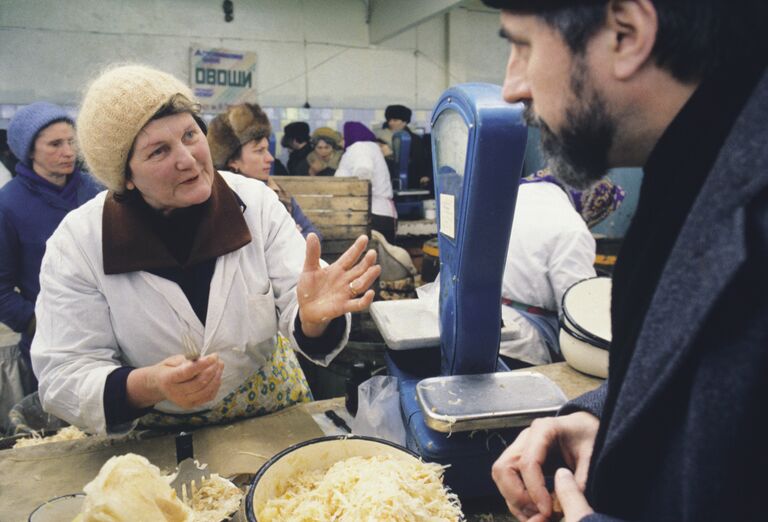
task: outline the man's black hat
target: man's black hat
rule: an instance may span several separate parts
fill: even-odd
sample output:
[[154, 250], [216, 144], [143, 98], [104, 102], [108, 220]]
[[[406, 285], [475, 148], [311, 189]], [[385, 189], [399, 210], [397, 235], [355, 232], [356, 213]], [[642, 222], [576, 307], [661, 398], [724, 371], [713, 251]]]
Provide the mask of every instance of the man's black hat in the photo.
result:
[[482, 0], [484, 4], [490, 7], [500, 9], [505, 9], [513, 11], [536, 12], [575, 6], [605, 4], [609, 0]]
[[410, 124], [412, 113], [411, 109], [403, 105], [388, 105], [385, 110], [385, 118], [387, 121], [391, 119], [398, 119]]
[[286, 147], [290, 144], [290, 140], [294, 139], [300, 143], [304, 143], [310, 141], [310, 129], [308, 123], [304, 122], [291, 122], [283, 128], [284, 134], [281, 140], [282, 147]]

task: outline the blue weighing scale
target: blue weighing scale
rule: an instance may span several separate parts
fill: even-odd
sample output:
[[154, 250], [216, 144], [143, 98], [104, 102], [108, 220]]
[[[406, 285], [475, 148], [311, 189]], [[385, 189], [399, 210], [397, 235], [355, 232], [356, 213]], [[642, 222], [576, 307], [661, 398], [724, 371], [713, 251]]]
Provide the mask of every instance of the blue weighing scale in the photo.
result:
[[398, 219], [403, 220], [411, 220], [423, 218], [423, 199], [429, 196], [429, 191], [424, 189], [414, 189], [408, 187], [408, 176], [410, 155], [410, 151], [413, 144], [410, 133], [404, 130], [394, 132], [392, 139], [392, 146], [398, 169], [398, 176], [393, 185], [394, 200], [398, 215]]
[[[453, 87], [443, 94], [432, 115], [432, 141], [435, 175], [440, 264], [439, 327], [439, 344], [398, 343], [396, 329], [412, 332], [418, 328], [406, 323], [419, 320], [419, 314], [407, 308], [419, 305], [417, 300], [372, 303], [371, 313], [388, 345], [387, 364], [389, 374], [399, 378], [401, 411], [407, 434], [407, 446], [428, 461], [449, 465], [445, 475], [446, 483], [463, 499], [482, 497], [498, 493], [490, 474], [492, 463], [533, 417], [553, 414], [566, 399], [558, 387], [545, 378], [529, 372], [521, 388], [520, 374], [502, 373], [508, 370], [498, 356], [502, 327], [501, 297], [502, 279], [517, 193], [526, 147], [527, 129], [522, 117], [523, 105], [503, 102], [500, 86], [472, 82]], [[529, 404], [531, 397], [545, 399], [540, 410], [527, 417], [517, 417], [515, 422], [499, 422], [497, 414], [510, 408], [518, 413]], [[460, 428], [450, 408], [453, 404], [476, 407], [485, 412]], [[524, 398], [523, 404], [514, 402], [519, 396]], [[507, 377], [516, 377], [506, 387]]]
[[411, 138], [410, 134], [406, 131], [398, 131], [392, 134], [392, 149], [397, 162], [398, 174], [397, 183], [393, 184], [394, 191], [404, 191], [408, 189], [408, 169], [410, 156]]

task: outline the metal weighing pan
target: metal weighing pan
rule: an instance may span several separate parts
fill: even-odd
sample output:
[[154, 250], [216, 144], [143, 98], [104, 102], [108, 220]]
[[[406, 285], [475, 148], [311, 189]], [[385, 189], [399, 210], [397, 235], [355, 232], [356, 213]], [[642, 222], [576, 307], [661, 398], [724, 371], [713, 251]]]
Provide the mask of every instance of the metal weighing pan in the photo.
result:
[[423, 412], [427, 426], [437, 431], [446, 433], [475, 430], [526, 426], [538, 417], [554, 415], [567, 399], [561, 389], [552, 381], [543, 375], [533, 372], [502, 372], [488, 374], [443, 376], [423, 379], [416, 386], [417, 399]]

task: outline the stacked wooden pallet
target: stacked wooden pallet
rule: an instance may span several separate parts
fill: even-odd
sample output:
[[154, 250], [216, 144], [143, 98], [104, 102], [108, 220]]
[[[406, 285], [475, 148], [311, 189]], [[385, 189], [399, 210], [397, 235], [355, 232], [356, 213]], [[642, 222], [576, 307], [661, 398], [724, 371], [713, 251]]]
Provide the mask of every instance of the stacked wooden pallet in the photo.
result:
[[360, 234], [370, 234], [370, 210], [371, 198], [369, 181], [356, 178], [314, 177], [304, 176], [275, 176], [274, 180], [294, 197], [306, 215], [323, 235], [322, 248], [322, 257], [327, 261], [333, 261], [350, 246]]

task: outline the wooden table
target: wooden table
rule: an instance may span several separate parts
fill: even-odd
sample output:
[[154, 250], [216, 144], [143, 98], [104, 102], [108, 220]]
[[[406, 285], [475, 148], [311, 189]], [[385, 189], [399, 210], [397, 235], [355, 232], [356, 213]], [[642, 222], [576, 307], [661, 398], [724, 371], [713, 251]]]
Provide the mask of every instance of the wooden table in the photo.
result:
[[[53, 497], [82, 491], [83, 486], [95, 477], [103, 464], [112, 456], [131, 452], [143, 455], [163, 470], [170, 471], [176, 466], [174, 435], [150, 435], [135, 433], [124, 437], [112, 438], [93, 436], [84, 440], [53, 443], [32, 447], [0, 451], [0, 520], [9, 522], [26, 521], [29, 513], [38, 505]], [[271, 456], [296, 443], [324, 435], [311, 416], [316, 413], [343, 407], [343, 399], [337, 398], [298, 405], [270, 415], [246, 420], [227, 425], [202, 428], [194, 432], [195, 455], [202, 462], [207, 462], [213, 471], [228, 477], [255, 473]], [[601, 381], [579, 373], [562, 363], [530, 369], [546, 375], [559, 384], [569, 399], [597, 387]], [[472, 515], [469, 520], [499, 521], [513, 520], [506, 515]]]

